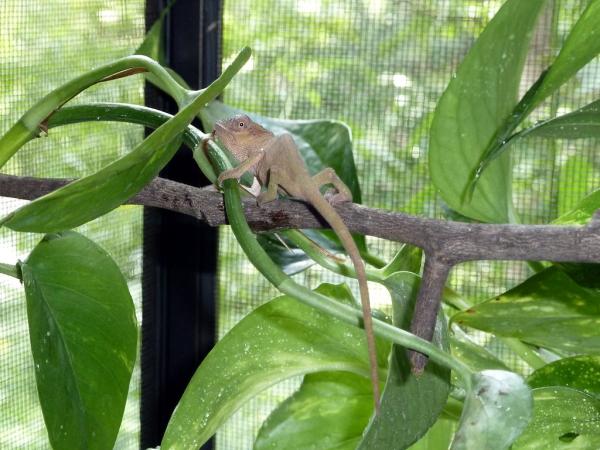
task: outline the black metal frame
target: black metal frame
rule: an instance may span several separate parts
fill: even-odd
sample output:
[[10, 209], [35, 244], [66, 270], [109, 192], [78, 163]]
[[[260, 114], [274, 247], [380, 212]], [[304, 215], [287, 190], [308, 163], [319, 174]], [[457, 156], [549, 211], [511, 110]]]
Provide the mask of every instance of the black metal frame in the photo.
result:
[[[198, 365], [214, 345], [215, 332], [217, 230], [188, 217], [167, 211], [148, 208], [144, 213], [142, 345], [141, 350], [142, 383], [141, 406], [141, 448], [158, 446], [172, 412]], [[204, 87], [217, 77], [220, 70], [221, 0], [177, 0], [166, 20], [166, 46], [167, 64], [185, 79], [192, 88]], [[208, 184], [194, 163], [188, 150], [182, 149], [161, 173], [163, 177], [197, 186]], [[173, 101], [151, 86], [146, 87], [146, 105], [171, 112], [177, 111]], [[146, 0], [146, 22], [149, 29], [168, 2], [164, 0]], [[212, 449], [212, 442], [202, 448]]]

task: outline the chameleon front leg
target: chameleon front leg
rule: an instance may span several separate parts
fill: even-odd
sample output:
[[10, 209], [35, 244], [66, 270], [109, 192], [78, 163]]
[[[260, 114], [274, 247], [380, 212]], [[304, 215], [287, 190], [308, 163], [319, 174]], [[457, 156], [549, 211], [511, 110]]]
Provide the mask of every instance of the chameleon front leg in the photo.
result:
[[343, 182], [332, 168], [326, 168], [312, 177], [312, 179], [318, 187], [329, 184], [332, 184], [337, 192], [332, 195], [326, 193], [326, 197], [331, 204], [333, 204], [352, 201], [352, 193], [345, 183]]
[[217, 182], [219, 186], [227, 179], [239, 179], [246, 172], [253, 168], [262, 159], [264, 155], [264, 151], [258, 151], [250, 156], [244, 161], [234, 168], [223, 172], [218, 176]]
[[269, 179], [266, 191], [261, 193], [257, 198], [257, 204], [260, 206], [266, 203], [273, 201], [277, 199], [280, 185], [285, 185], [286, 180], [289, 180], [286, 172], [278, 167], [272, 167], [269, 171]]

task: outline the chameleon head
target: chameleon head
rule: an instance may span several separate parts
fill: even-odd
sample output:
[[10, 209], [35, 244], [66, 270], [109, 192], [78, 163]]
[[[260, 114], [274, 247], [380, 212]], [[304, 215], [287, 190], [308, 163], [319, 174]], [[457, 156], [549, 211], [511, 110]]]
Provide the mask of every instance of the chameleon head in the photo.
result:
[[274, 135], [271, 132], [250, 119], [247, 115], [236, 115], [236, 116], [216, 122], [214, 126], [214, 134], [219, 141], [239, 160], [246, 159], [252, 150], [256, 150], [263, 147], [266, 141]]

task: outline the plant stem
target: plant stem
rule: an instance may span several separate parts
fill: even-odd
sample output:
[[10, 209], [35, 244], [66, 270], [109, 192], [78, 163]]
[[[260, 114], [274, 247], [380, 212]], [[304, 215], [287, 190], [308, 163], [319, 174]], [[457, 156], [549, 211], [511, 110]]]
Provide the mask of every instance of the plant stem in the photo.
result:
[[138, 55], [123, 58], [88, 72], [70, 81], [46, 95], [27, 111], [0, 140], [0, 168], [6, 163], [22, 145], [32, 138], [38, 135], [44, 123], [52, 113], [68, 101], [87, 88], [101, 81], [108, 80], [121, 75], [126, 76], [143, 71], [150, 72], [160, 79], [169, 90], [169, 94], [179, 103], [185, 100], [188, 91], [177, 83], [165, 68], [150, 58]]
[[503, 342], [524, 361], [534, 369], [538, 369], [546, 365], [548, 363], [543, 359], [531, 348], [526, 344], [516, 338], [510, 338], [504, 337], [499, 339]]
[[383, 268], [386, 264], [386, 262], [375, 255], [374, 255], [367, 250], [363, 251], [361, 251], [360, 254], [364, 261], [374, 267], [378, 269], [379, 269]]
[[[174, 116], [159, 110], [137, 105], [114, 103], [92, 103], [61, 108], [51, 115], [48, 121], [48, 129], [70, 124], [92, 121], [113, 121], [137, 124], [156, 129]], [[202, 148], [197, 145], [208, 136], [190, 124], [183, 133], [183, 143], [193, 151], [194, 158], [203, 172], [212, 183], [216, 180], [216, 175]]]
[[[321, 266], [335, 273], [348, 277], [356, 278], [356, 273], [354, 268], [348, 264], [334, 260], [331, 256], [327, 256], [321, 248], [298, 230], [287, 230], [280, 233], [291, 241], [295, 245], [301, 249], [312, 259]], [[383, 282], [384, 277], [380, 276], [379, 272], [366, 266], [366, 274], [369, 281]]]
[[[337, 302], [327, 297], [317, 293], [295, 282], [281, 271], [260, 245], [250, 228], [243, 213], [237, 180], [230, 179], [225, 181], [223, 185], [226, 211], [232, 230], [244, 252], [256, 268], [278, 289], [285, 294], [289, 295], [308, 305], [348, 323], [358, 327], [362, 327], [362, 311]], [[425, 354], [432, 360], [456, 371], [466, 388], [470, 388], [471, 370], [465, 365], [431, 343], [417, 337], [406, 331], [374, 318], [373, 322], [375, 334], [389, 341]], [[209, 154], [219, 172], [230, 168], [229, 162], [217, 146], [212, 141], [209, 145]]]
[[16, 278], [20, 280], [21, 279], [19, 271], [17, 266], [15, 265], [8, 264], [4, 263], [0, 263], [0, 274], [2, 274], [10, 276]]

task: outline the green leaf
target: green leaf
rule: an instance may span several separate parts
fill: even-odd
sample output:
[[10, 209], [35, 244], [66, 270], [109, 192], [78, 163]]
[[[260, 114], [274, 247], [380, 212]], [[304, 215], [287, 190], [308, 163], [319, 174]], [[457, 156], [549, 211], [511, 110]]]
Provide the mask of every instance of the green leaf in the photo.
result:
[[461, 324], [502, 336], [514, 337], [542, 347], [576, 353], [600, 353], [600, 336], [598, 332], [600, 325], [600, 291], [582, 287], [557, 267], [550, 267], [535, 275], [516, 287], [497, 297], [479, 304], [464, 312], [458, 313], [451, 320]]
[[116, 208], [134, 195], [153, 179], [172, 157], [180, 146], [181, 139], [177, 138], [159, 146], [149, 145], [148, 137], [130, 153], [115, 161], [91, 175], [79, 179], [59, 189], [41, 197], [11, 213], [2, 220], [2, 225], [17, 231], [40, 232], [54, 232], [74, 228], [92, 220]]
[[506, 222], [510, 221], [511, 201], [511, 161], [506, 155], [494, 161], [478, 182], [470, 202], [463, 202], [463, 194], [488, 144], [502, 124], [510, 115], [517, 102], [520, 79], [534, 25], [546, 0], [508, 0], [484, 30], [463, 61], [437, 105], [430, 133], [429, 162], [432, 180], [444, 200], [455, 210], [468, 217], [486, 222]]
[[409, 450], [422, 450], [447, 449], [450, 444], [456, 428], [456, 421], [442, 417], [440, 417], [437, 421], [420, 440], [410, 447]]
[[457, 334], [454, 334], [450, 339], [451, 348], [453, 356], [461, 361], [474, 371], [481, 371], [491, 369], [508, 370], [508, 367], [493, 354], [483, 347], [474, 343], [465, 335], [459, 338]]
[[[385, 387], [382, 395], [380, 412], [369, 425], [358, 449], [387, 448], [405, 449], [421, 438], [436, 421], [446, 403], [450, 387], [450, 370], [429, 361], [423, 374], [417, 377], [412, 374], [405, 348], [394, 346]], [[392, 297], [394, 312], [394, 324], [405, 329], [409, 328], [420, 280], [418, 276], [409, 272], [399, 272], [387, 278], [384, 282]], [[444, 350], [449, 351], [447, 324], [441, 311], [436, 326], [433, 342]]]
[[523, 434], [513, 445], [512, 450], [549, 449], [579, 449], [583, 450], [600, 448], [600, 403], [598, 399], [574, 389], [563, 387], [550, 387], [533, 389], [534, 403], [534, 418]]
[[559, 176], [559, 182], [557, 196], [558, 217], [566, 214], [573, 209], [577, 207], [577, 204], [591, 192], [594, 190], [596, 183], [596, 170], [593, 164], [587, 156], [579, 155], [571, 155], [560, 169]]
[[593, 192], [584, 198], [570, 211], [562, 215], [553, 221], [553, 224], [558, 225], [586, 225], [590, 220], [594, 214], [600, 207], [600, 189]]
[[274, 233], [261, 233], [257, 235], [257, 239], [260, 244], [270, 256], [275, 263], [288, 275], [291, 275], [302, 272], [314, 264], [313, 260], [307, 257], [305, 253], [285, 239], [285, 237], [278, 234], [279, 238], [283, 239], [287, 246], [284, 246]]
[[[412, 375], [404, 348], [398, 348], [392, 361], [381, 401], [380, 415], [372, 421], [361, 443], [363, 430], [367, 425], [371, 409], [371, 391], [367, 380], [356, 381], [354, 376], [343, 374], [325, 374], [306, 378], [299, 391], [276, 409], [263, 426], [256, 443], [256, 448], [308, 448], [316, 445], [320, 448], [355, 448], [360, 441], [360, 448], [405, 448], [421, 437], [436, 420], [445, 405], [449, 390], [449, 370], [430, 364], [423, 375], [417, 378]], [[406, 271], [390, 276], [384, 283], [390, 291], [393, 301], [395, 323], [405, 327], [409, 326], [419, 283], [419, 277]], [[444, 319], [441, 315], [433, 342], [448, 350], [448, 337]]]
[[[198, 448], [211, 437], [220, 425], [248, 400], [266, 388], [290, 377], [321, 371], [347, 371], [369, 379], [368, 355], [363, 330], [344, 323], [303, 304], [288, 296], [282, 296], [258, 308], [243, 319], [218, 343], [204, 360], [194, 375], [169, 422], [162, 444], [164, 449], [179, 449]], [[346, 285], [334, 286], [325, 284], [316, 289], [320, 293], [348, 304], [355, 304]], [[377, 344], [380, 367], [386, 367], [390, 346], [384, 340], [378, 340]]]
[[[233, 108], [218, 101], [213, 101], [200, 114], [204, 128], [208, 130], [213, 129], [215, 122], [241, 113], [248, 114], [251, 118], [276, 134], [287, 132], [292, 135], [300, 153], [312, 175], [330, 166], [350, 189], [355, 203], [361, 203], [361, 193], [352, 151], [352, 139], [350, 129], [342, 122], [331, 120], [287, 120], [275, 119], [261, 116]], [[341, 244], [333, 232], [328, 230], [313, 231], [310, 237], [328, 250], [336, 252], [343, 251]], [[274, 261], [285, 261], [286, 255], [281, 254], [289, 251], [281, 245], [273, 245], [265, 248]], [[355, 241], [360, 250], [366, 250], [364, 236], [355, 236]], [[281, 266], [288, 273], [293, 273], [289, 267]], [[298, 267], [300, 260], [295, 258], [294, 264]], [[265, 243], [263, 239], [259, 237], [261, 245]], [[306, 262], [306, 268], [313, 262]]]
[[587, 288], [600, 289], [600, 264], [588, 263], [554, 263], [554, 265], [564, 272], [574, 281], [579, 285]]
[[120, 426], [136, 355], [137, 329], [134, 306], [125, 281], [116, 264], [104, 250], [80, 234], [72, 231], [45, 236], [21, 266], [26, 296], [31, 345], [34, 360], [38, 394], [51, 444], [54, 448], [65, 449], [87, 448], [92, 449], [112, 449]]
[[571, 31], [554, 63], [540, 77], [523, 97], [512, 113], [499, 128], [495, 136], [481, 156], [478, 166], [471, 179], [472, 186], [492, 161], [504, 153], [509, 147], [505, 145], [512, 133], [525, 117], [548, 96], [554, 92], [600, 52], [600, 40], [596, 34], [600, 26], [600, 0], [590, 0], [587, 7]]
[[259, 432], [254, 446], [255, 450], [277, 449], [302, 450], [309, 448], [344, 450], [354, 450], [359, 442], [371, 415], [373, 399], [371, 386], [368, 379], [348, 372], [324, 372], [306, 375], [300, 389], [277, 408], [263, 424]]
[[[314, 260], [307, 256], [307, 254], [288, 239], [286, 233], [261, 233], [256, 236], [257, 240], [269, 255], [274, 262], [288, 275], [292, 275], [301, 272], [315, 264]], [[328, 238], [322, 230], [304, 229], [300, 231], [304, 236], [317, 245], [320, 249], [333, 254], [344, 251], [341, 245]], [[285, 246], [282, 244], [281, 239], [285, 242]]]
[[561, 359], [553, 362], [535, 371], [528, 377], [527, 381], [531, 388], [536, 388], [554, 386], [561, 386], [573, 388], [588, 394], [600, 397], [600, 357], [596, 356], [583, 355], [579, 356]]
[[403, 271], [407, 271], [415, 273], [419, 273], [421, 266], [423, 252], [421, 248], [406, 244], [401, 247], [393, 258], [385, 267], [381, 268], [381, 272], [382, 276], [387, 277], [392, 275], [396, 272]]
[[532, 400], [531, 391], [520, 376], [511, 372], [495, 370], [489, 370], [474, 374], [472, 378], [472, 385], [465, 400], [463, 411], [458, 428], [451, 446], [451, 450], [469, 450], [473, 449], [502, 450], [507, 449], [523, 431], [527, 425], [532, 415]]
[[572, 29], [556, 59], [548, 70], [531, 101], [531, 110], [544, 99], [554, 92], [584, 66], [600, 53], [600, 38], [597, 33], [600, 28], [600, 0], [589, 0], [588, 6]]
[[569, 139], [592, 138], [600, 137], [600, 99], [579, 109], [570, 113], [555, 118], [540, 122], [516, 135], [515, 138], [532, 137], [537, 137], [555, 139]]

